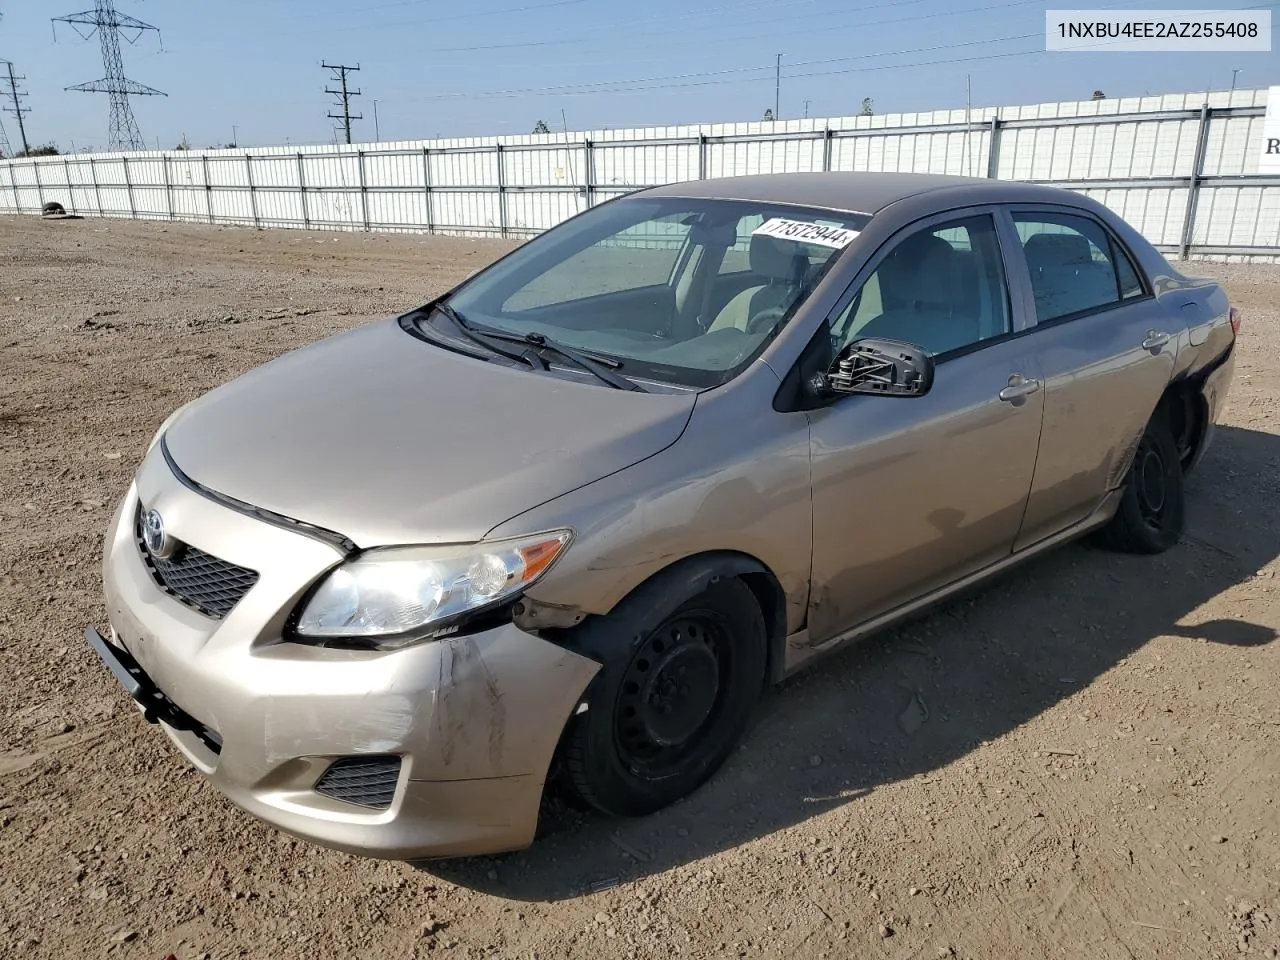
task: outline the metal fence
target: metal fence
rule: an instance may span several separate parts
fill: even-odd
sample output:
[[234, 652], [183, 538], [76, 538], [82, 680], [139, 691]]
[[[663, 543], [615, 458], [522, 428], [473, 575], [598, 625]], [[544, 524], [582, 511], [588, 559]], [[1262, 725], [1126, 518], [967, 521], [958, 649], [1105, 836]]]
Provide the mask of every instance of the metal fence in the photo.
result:
[[699, 178], [771, 172], [872, 170], [959, 174], [1048, 183], [1087, 193], [1117, 211], [1163, 250], [1183, 256], [1280, 261], [1280, 176], [1258, 174], [1267, 90], [1245, 90], [924, 113], [392, 143], [62, 156], [0, 161], [0, 212], [37, 213], [50, 200], [79, 215], [320, 229], [383, 230], [511, 237], [529, 237], [605, 199], [648, 186]]

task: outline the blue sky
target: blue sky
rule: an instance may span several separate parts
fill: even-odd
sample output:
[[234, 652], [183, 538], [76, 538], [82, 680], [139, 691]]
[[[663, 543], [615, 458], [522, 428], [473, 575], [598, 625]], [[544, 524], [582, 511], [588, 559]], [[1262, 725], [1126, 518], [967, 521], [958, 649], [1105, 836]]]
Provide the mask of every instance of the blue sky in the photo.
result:
[[[185, 134], [194, 147], [230, 142], [234, 124], [240, 145], [327, 142], [332, 138], [322, 61], [359, 63], [356, 138], [373, 140], [373, 97], [383, 139], [527, 133], [540, 118], [560, 130], [563, 112], [571, 129], [759, 119], [774, 102], [774, 57], [782, 53], [781, 117], [818, 116], [856, 113], [864, 96], [873, 98], [876, 113], [962, 107], [969, 73], [975, 106], [1089, 98], [1094, 88], [1116, 96], [1229, 88], [1236, 67], [1240, 88], [1280, 84], [1280, 53], [1044, 53], [1044, 11], [1073, 5], [1026, 0], [877, 0], [859, 4], [831, 0], [706, 0], [699, 4], [666, 0], [631, 3], [608, 0], [224, 0], [118, 0], [119, 9], [162, 28], [163, 49], [151, 33], [123, 49], [127, 76], [170, 95], [133, 99], [135, 114], [147, 143], [172, 148]], [[49, 18], [85, 8], [91, 0], [0, 0], [0, 55], [26, 76], [29, 140], [105, 148], [106, 96], [63, 91], [64, 87], [103, 75], [97, 39], [86, 41], [59, 23], [55, 41]], [[1140, 9], [1202, 8], [1211, 4], [1103, 0], [1080, 7]], [[12, 142], [17, 126], [7, 113], [2, 118]]]

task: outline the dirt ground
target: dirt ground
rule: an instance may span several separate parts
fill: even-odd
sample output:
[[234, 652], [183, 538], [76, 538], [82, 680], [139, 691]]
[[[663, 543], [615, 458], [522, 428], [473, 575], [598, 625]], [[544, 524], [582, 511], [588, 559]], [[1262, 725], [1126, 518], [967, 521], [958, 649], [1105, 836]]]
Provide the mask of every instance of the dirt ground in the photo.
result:
[[81, 639], [85, 623], [104, 623], [99, 567], [104, 527], [153, 430], [176, 406], [279, 353], [343, 328], [415, 305], [508, 248], [504, 243], [421, 237], [249, 230], [170, 224], [0, 217], [0, 958], [369, 957], [745, 957], [968, 958], [972, 960], [1275, 957], [1280, 944], [1280, 643], [1280, 593], [1280, 267], [1193, 265], [1224, 280], [1245, 317], [1233, 396], [1213, 451], [1190, 481], [1190, 536], [1160, 558], [1124, 557], [1072, 545], [921, 621], [832, 658], [768, 696], [743, 746], [710, 785], [671, 809], [638, 821], [611, 821], [548, 803], [540, 841], [523, 853], [416, 867], [335, 854], [286, 837], [229, 806], [135, 710]]

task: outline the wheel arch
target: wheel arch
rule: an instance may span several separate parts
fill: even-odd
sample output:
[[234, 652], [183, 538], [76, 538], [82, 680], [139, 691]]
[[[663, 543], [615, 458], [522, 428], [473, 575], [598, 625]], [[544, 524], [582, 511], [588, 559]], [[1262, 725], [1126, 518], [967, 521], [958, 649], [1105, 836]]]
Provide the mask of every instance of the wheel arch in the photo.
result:
[[[623, 626], [641, 611], [671, 610], [721, 579], [731, 577], [739, 579], [750, 589], [760, 607], [768, 641], [768, 658], [766, 664], [766, 682], [775, 682], [781, 679], [785, 670], [785, 648], [787, 628], [786, 596], [778, 578], [763, 562], [747, 553], [730, 550], [713, 550], [690, 555], [677, 560], [656, 571], [625, 594], [607, 613], [590, 615], [585, 622], [613, 619]], [[600, 632], [569, 627], [544, 631], [545, 638], [578, 653], [599, 660], [606, 651], [598, 649]]]

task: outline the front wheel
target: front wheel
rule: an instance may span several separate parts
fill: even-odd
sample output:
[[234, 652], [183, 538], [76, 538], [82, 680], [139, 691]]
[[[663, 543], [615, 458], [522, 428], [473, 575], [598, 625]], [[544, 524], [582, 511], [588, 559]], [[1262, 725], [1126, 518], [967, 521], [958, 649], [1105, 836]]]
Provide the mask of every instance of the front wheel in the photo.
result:
[[1114, 518], [1101, 531], [1101, 541], [1109, 548], [1125, 552], [1151, 554], [1163, 552], [1175, 545], [1183, 532], [1185, 517], [1184, 479], [1181, 456], [1167, 419], [1158, 413], [1148, 424], [1140, 441], [1125, 481], [1120, 505]]
[[564, 742], [565, 773], [574, 792], [586, 803], [612, 816], [638, 816], [653, 812], [690, 793], [708, 779], [723, 762], [743, 732], [763, 686], [767, 650], [766, 627], [755, 595], [741, 580], [726, 577], [667, 613], [633, 623], [606, 617], [583, 628], [617, 631], [608, 657], [594, 683], [584, 711], [573, 717]]

